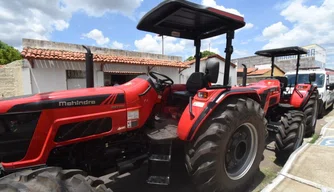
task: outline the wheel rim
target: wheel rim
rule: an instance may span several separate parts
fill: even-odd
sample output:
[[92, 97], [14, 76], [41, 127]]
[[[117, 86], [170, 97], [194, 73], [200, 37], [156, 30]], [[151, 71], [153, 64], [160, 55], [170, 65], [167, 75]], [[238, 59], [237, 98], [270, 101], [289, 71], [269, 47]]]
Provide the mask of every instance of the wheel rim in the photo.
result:
[[312, 126], [315, 126], [317, 118], [318, 105], [318, 101], [315, 100], [314, 106], [313, 110], [314, 108], [314, 111], [312, 119]]
[[245, 123], [238, 127], [237, 130], [233, 134], [228, 143], [227, 148], [227, 154], [226, 152], [224, 167], [225, 165], [225, 170], [229, 178], [233, 180], [238, 180], [247, 174], [253, 164], [257, 154], [258, 142], [258, 135], [256, 129], [253, 125], [249, 123]]

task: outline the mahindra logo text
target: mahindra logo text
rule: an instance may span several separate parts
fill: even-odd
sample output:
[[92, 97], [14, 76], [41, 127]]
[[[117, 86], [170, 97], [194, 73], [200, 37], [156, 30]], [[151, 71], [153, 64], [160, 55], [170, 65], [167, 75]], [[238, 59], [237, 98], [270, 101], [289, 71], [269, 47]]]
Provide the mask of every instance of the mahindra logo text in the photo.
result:
[[71, 101], [65, 102], [67, 101], [61, 101], [58, 103], [60, 107], [70, 106], [74, 106], [89, 105], [94, 105], [96, 102], [93, 100], [88, 100], [82, 101], [76, 100], [78, 101]]

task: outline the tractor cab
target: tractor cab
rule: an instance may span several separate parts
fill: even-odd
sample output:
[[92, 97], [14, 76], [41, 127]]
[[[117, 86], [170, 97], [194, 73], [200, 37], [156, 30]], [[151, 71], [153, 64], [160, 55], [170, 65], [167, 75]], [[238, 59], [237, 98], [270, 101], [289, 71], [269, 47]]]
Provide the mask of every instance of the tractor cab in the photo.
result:
[[219, 70], [219, 63], [207, 63], [206, 69], [207, 69], [206, 73], [200, 72], [200, 54], [201, 40], [224, 34], [226, 34], [226, 55], [224, 79], [224, 85], [214, 87], [217, 88], [228, 87], [230, 65], [231, 55], [233, 51], [232, 40], [234, 37], [234, 31], [245, 26], [244, 18], [217, 9], [196, 4], [186, 1], [167, 0], [163, 2], [143, 16], [136, 29], [155, 33], [160, 35], [193, 40], [196, 48], [195, 57], [195, 71], [189, 78], [186, 84], [187, 91], [176, 92], [175, 95], [184, 96], [192, 96], [199, 90], [203, 88], [214, 88], [209, 85], [217, 82]]
[[[195, 70], [188, 79], [185, 86], [185, 90], [180, 90], [172, 91], [172, 95], [168, 95], [171, 97], [183, 100], [189, 100], [189, 104], [191, 104], [193, 98], [200, 89], [214, 89], [231, 88], [228, 86], [231, 55], [233, 51], [232, 40], [234, 37], [234, 31], [245, 26], [244, 18], [236, 15], [213, 8], [200, 5], [187, 1], [166, 0], [161, 3], [142, 17], [136, 28], [143, 31], [152, 32], [164, 36], [176, 37], [194, 41], [195, 50]], [[226, 45], [225, 54], [226, 52], [225, 63], [224, 81], [223, 85], [217, 85], [211, 86], [211, 84], [217, 82], [219, 73], [219, 62], [207, 62], [205, 73], [200, 72], [200, 54], [201, 40], [216, 36], [226, 34]]]

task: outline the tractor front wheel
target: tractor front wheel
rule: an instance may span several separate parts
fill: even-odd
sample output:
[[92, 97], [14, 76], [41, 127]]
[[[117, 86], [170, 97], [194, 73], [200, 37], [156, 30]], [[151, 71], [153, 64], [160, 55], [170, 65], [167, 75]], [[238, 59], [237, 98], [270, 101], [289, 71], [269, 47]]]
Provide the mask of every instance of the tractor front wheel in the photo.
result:
[[259, 169], [259, 165], [262, 160], [265, 145], [266, 129], [266, 125], [267, 121], [264, 117], [264, 113], [259, 104], [254, 100], [247, 98], [243, 99], [239, 98], [228, 98], [223, 105], [218, 108], [213, 112], [200, 129], [193, 140], [186, 146], [186, 165], [187, 169], [199, 191], [244, 191], [251, 184], [255, 174]]
[[35, 192], [56, 192], [60, 191], [73, 192], [85, 191], [90, 192], [112, 192], [112, 190], [106, 188], [103, 181], [93, 177], [87, 176], [86, 173], [80, 170], [63, 170], [58, 167], [47, 167], [44, 168], [33, 170], [28, 169], [10, 174], [1, 178], [0, 179], [0, 191]]
[[305, 129], [305, 124], [304, 115], [302, 111], [292, 110], [286, 113], [282, 116], [280, 121], [281, 123], [276, 134], [275, 143], [275, 149], [276, 157], [279, 161], [283, 161], [282, 162], [287, 160], [291, 154], [293, 152], [302, 145], [303, 141], [303, 137]]
[[318, 95], [317, 91], [313, 91], [308, 102], [307, 103], [304, 107], [303, 109], [306, 120], [305, 125], [305, 137], [311, 137], [315, 132], [316, 125], [317, 121], [318, 113]]

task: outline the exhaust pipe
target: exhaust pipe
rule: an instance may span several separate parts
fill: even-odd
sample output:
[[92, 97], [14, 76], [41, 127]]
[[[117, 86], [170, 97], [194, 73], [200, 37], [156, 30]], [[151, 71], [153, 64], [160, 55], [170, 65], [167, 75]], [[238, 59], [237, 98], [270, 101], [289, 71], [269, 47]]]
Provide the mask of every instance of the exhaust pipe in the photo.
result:
[[93, 54], [91, 52], [90, 48], [87, 47], [83, 45], [83, 48], [88, 52], [85, 55], [86, 71], [86, 86], [87, 88], [91, 88], [94, 87], [94, 73], [93, 58]]
[[247, 68], [245, 64], [243, 64], [241, 65], [245, 68], [243, 68], [243, 73], [242, 86], [246, 87], [244, 86], [246, 86], [247, 76]]

